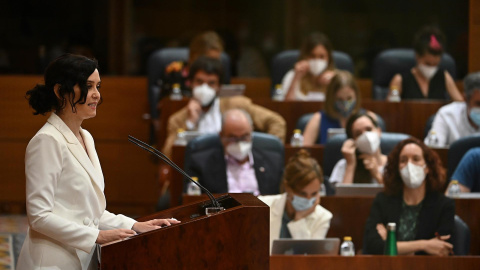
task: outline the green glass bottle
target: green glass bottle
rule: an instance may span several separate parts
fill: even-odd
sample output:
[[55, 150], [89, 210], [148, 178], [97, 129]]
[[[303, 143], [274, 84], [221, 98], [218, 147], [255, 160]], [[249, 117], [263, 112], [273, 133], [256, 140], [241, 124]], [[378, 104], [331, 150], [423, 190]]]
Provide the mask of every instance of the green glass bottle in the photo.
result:
[[387, 226], [387, 241], [386, 239], [384, 254], [386, 255], [395, 256], [398, 254], [397, 250], [396, 231], [396, 224], [394, 223], [388, 223]]

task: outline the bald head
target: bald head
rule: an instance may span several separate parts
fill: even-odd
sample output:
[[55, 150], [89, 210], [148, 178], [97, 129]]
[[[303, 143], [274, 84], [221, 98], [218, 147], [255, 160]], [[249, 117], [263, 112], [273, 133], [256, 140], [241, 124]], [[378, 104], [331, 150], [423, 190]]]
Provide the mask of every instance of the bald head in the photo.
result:
[[238, 109], [233, 109], [225, 112], [222, 117], [222, 129], [220, 135], [225, 143], [245, 140], [251, 141], [251, 133], [253, 129], [252, 125], [252, 121], [250, 115], [246, 111]]

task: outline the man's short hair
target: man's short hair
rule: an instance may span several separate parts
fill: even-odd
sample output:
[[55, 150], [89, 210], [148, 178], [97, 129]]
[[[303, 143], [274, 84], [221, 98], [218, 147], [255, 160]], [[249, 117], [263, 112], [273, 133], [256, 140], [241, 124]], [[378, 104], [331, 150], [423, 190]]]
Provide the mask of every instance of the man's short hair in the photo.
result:
[[470, 99], [472, 95], [475, 90], [480, 90], [480, 72], [475, 72], [467, 75], [464, 80], [464, 91], [466, 98], [467, 102]]
[[220, 60], [204, 56], [202, 56], [196, 59], [190, 68], [188, 79], [192, 81], [198, 71], [203, 71], [208, 74], [211, 75], [217, 75], [219, 79], [220, 84], [223, 80], [224, 73], [222, 65]]

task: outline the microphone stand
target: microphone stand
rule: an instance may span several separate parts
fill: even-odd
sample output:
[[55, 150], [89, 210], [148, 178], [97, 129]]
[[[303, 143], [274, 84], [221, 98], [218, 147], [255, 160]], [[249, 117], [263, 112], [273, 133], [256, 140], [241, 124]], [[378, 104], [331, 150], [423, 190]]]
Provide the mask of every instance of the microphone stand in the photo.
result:
[[216, 207], [221, 207], [219, 203], [208, 190], [198, 183], [198, 181], [194, 181], [187, 173], [180, 168], [172, 161], [165, 155], [161, 152], [144, 142], [135, 138], [134, 136], [128, 135], [128, 141], [132, 142], [132, 143], [156, 156], [187, 178], [188, 180], [192, 182], [196, 185], [207, 194], [211, 201], [213, 206]]

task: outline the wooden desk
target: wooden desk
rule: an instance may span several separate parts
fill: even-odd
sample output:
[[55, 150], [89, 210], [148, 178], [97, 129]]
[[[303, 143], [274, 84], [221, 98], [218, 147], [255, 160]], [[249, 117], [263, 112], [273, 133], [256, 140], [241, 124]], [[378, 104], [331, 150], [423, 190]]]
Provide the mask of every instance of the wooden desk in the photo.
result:
[[386, 269], [411, 269], [420, 270], [443, 269], [460, 269], [464, 270], [471, 269], [479, 269], [480, 265], [480, 256], [462, 256], [444, 257], [422, 256], [369, 256], [363, 255], [350, 257], [311, 255], [307, 256], [297, 255], [290, 256], [286, 255], [272, 255], [270, 258], [270, 269], [274, 270], [287, 270], [298, 269], [307, 270], [311, 269], [334, 270], [352, 269], [361, 270]]

